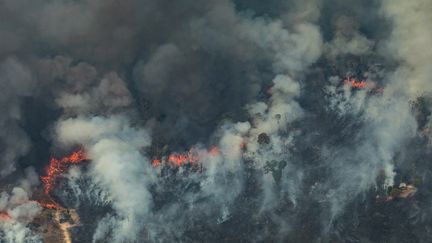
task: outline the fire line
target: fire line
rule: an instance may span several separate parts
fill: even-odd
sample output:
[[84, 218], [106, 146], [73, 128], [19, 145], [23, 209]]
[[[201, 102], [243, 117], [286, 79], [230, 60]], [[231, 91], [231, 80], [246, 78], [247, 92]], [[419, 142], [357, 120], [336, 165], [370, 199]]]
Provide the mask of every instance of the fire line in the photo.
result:
[[62, 158], [61, 159], [57, 159], [53, 157], [50, 159], [50, 163], [48, 167], [46, 169], [46, 176], [41, 176], [41, 181], [43, 182], [44, 188], [44, 192], [45, 194], [49, 194], [52, 190], [54, 187], [55, 182], [58, 177], [58, 176], [67, 171], [68, 165], [74, 164], [78, 164], [86, 160], [87, 160], [87, 158], [83, 150], [79, 148], [79, 150], [74, 152], [70, 155]]

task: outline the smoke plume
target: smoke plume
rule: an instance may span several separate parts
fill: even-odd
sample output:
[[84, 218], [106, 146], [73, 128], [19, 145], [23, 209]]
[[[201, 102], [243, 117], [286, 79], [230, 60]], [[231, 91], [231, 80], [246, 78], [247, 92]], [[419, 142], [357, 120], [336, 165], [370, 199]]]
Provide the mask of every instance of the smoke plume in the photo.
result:
[[[49, 212], [76, 212], [79, 220], [62, 233], [75, 242], [429, 242], [431, 238], [432, 209], [429, 203], [432, 197], [431, 132], [432, 93], [428, 84], [431, 76], [432, 4], [429, 0], [373, 0], [361, 1], [347, 0], [267, 1], [249, 0], [172, 1], [104, 0], [51, 1], [0, 0], [0, 83], [3, 93], [0, 97], [0, 190], [0, 242], [49, 242], [53, 221]], [[78, 152], [81, 157], [70, 162]]]

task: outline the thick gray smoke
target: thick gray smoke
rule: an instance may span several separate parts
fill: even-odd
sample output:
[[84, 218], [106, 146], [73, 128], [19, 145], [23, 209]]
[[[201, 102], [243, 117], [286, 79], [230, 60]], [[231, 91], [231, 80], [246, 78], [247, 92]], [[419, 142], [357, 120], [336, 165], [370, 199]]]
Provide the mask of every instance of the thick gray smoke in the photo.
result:
[[24, 98], [32, 96], [32, 90], [35, 83], [29, 70], [15, 58], [11, 57], [5, 59], [0, 65], [1, 84], [4, 91], [5, 91], [1, 98], [2, 115], [1, 122], [2, 129], [1, 130], [1, 170], [0, 172], [1, 176], [5, 176], [11, 173], [15, 170], [15, 163], [20, 157], [25, 155], [29, 151], [30, 143], [28, 138], [25, 132], [20, 125], [23, 114], [20, 106]]
[[[7, 242], [43, 242], [43, 232], [36, 230], [34, 220], [45, 211], [33, 198], [42, 188], [37, 176], [43, 174], [50, 155], [59, 157], [81, 147], [89, 161], [71, 168], [58, 180], [51, 196], [64, 206], [76, 208], [82, 222], [71, 231], [74, 242], [429, 242], [432, 238], [431, 229], [432, 169], [427, 162], [432, 158], [430, 109], [432, 104], [429, 82], [432, 62], [432, 3], [427, 0], [398, 1], [310, 0], [305, 1], [211, 0], [207, 1], [105, 0], [50, 1], [46, 0], [0, 0], [0, 83], [3, 93], [0, 99], [0, 173], [2, 186], [0, 200], [0, 240]], [[409, 199], [383, 200], [388, 190], [402, 182], [417, 185], [418, 192]], [[174, 161], [182, 156], [188, 159], [188, 163]]]

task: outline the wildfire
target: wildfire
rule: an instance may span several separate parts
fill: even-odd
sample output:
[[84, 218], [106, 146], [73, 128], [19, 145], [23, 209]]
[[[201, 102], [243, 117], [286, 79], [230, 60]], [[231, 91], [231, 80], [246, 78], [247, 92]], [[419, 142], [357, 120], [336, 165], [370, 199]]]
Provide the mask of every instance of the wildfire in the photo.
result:
[[349, 78], [345, 79], [344, 83], [351, 86], [351, 87], [355, 88], [362, 89], [367, 87], [367, 82], [365, 81], [358, 81], [353, 78]]
[[[56, 211], [63, 210], [64, 210], [61, 206], [55, 203], [44, 203], [36, 201], [31, 200], [27, 202], [34, 202], [38, 203], [41, 207], [48, 209], [55, 209]], [[11, 215], [8, 214], [10, 213], [4, 212], [0, 212], [0, 222], [11, 221], [12, 219]]]
[[161, 163], [162, 162], [158, 159], [154, 159], [152, 162], [153, 167], [158, 167]]
[[12, 219], [12, 218], [8, 213], [4, 212], [0, 212], [0, 221], [8, 221]]
[[75, 226], [79, 223], [79, 217], [75, 210], [69, 210], [68, 213], [71, 219], [72, 220], [65, 220], [67, 221], [62, 220], [62, 214], [66, 212], [65, 211], [59, 210], [57, 210], [54, 215], [54, 218], [62, 232], [63, 236], [64, 242], [69, 243], [73, 242], [72, 241], [71, 234], [69, 229]]
[[381, 94], [384, 92], [384, 88], [382, 87], [378, 87], [376, 83], [372, 81], [359, 81], [352, 77], [349, 77], [344, 80], [344, 84], [356, 89], [363, 89], [367, 88], [369, 93], [374, 94]]
[[[46, 169], [46, 175], [40, 177], [44, 187], [44, 191], [37, 190], [31, 195], [32, 200], [25, 199], [21, 200], [15, 200], [13, 206], [31, 203], [36, 203], [41, 207], [45, 209], [48, 214], [42, 214], [41, 216], [34, 219], [39, 224], [40, 220], [49, 220], [50, 223], [54, 218], [55, 225], [48, 223], [43, 227], [48, 227], [48, 231], [44, 231], [44, 238], [49, 239], [53, 237], [51, 231], [61, 230], [63, 239], [61, 242], [72, 242], [70, 230], [73, 227], [79, 224], [79, 217], [74, 209], [65, 208], [58, 203], [51, 197], [50, 192], [54, 188], [57, 177], [66, 172], [70, 165], [74, 164], [78, 164], [88, 159], [87, 158], [83, 150], [79, 149], [71, 154], [60, 159], [52, 157], [49, 164]], [[6, 212], [0, 210], [0, 223], [9, 221], [14, 222], [20, 219], [16, 219]], [[55, 235], [54, 233], [55, 242], [59, 242]], [[47, 240], [47, 242], [54, 242], [53, 240]]]
[[54, 187], [55, 182], [58, 176], [66, 171], [68, 167], [68, 165], [73, 164], [77, 164], [86, 160], [88, 160], [87, 159], [84, 152], [81, 148], [80, 150], [74, 152], [69, 156], [64, 157], [60, 159], [57, 159], [53, 157], [50, 159], [50, 163], [48, 167], [46, 169], [46, 176], [41, 176], [41, 179], [44, 185], [44, 190], [45, 194], [49, 194]]
[[[195, 164], [202, 160], [204, 157], [209, 156], [217, 156], [219, 153], [219, 149], [216, 147], [212, 147], [209, 151], [203, 152], [197, 151], [193, 146], [187, 153], [179, 154], [181, 153], [176, 153], [170, 154], [166, 159], [165, 157], [165, 162], [166, 162], [173, 166], [179, 166], [177, 167], [187, 164]], [[156, 167], [160, 166], [162, 162], [160, 159], [154, 159], [152, 162], [152, 166]]]
[[44, 207], [42, 208], [51, 209], [62, 209], [62, 207], [55, 203], [44, 203], [38, 202], [40, 206]]

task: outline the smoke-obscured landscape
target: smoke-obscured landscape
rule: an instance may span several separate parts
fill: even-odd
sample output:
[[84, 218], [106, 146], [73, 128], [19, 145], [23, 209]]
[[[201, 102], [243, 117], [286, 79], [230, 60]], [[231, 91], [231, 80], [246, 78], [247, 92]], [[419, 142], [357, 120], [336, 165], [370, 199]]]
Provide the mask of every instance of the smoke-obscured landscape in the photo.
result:
[[432, 242], [432, 84], [432, 0], [288, 0], [209, 0], [205, 1], [127, 0], [0, 0], [0, 208], [0, 242], [321, 242]]

